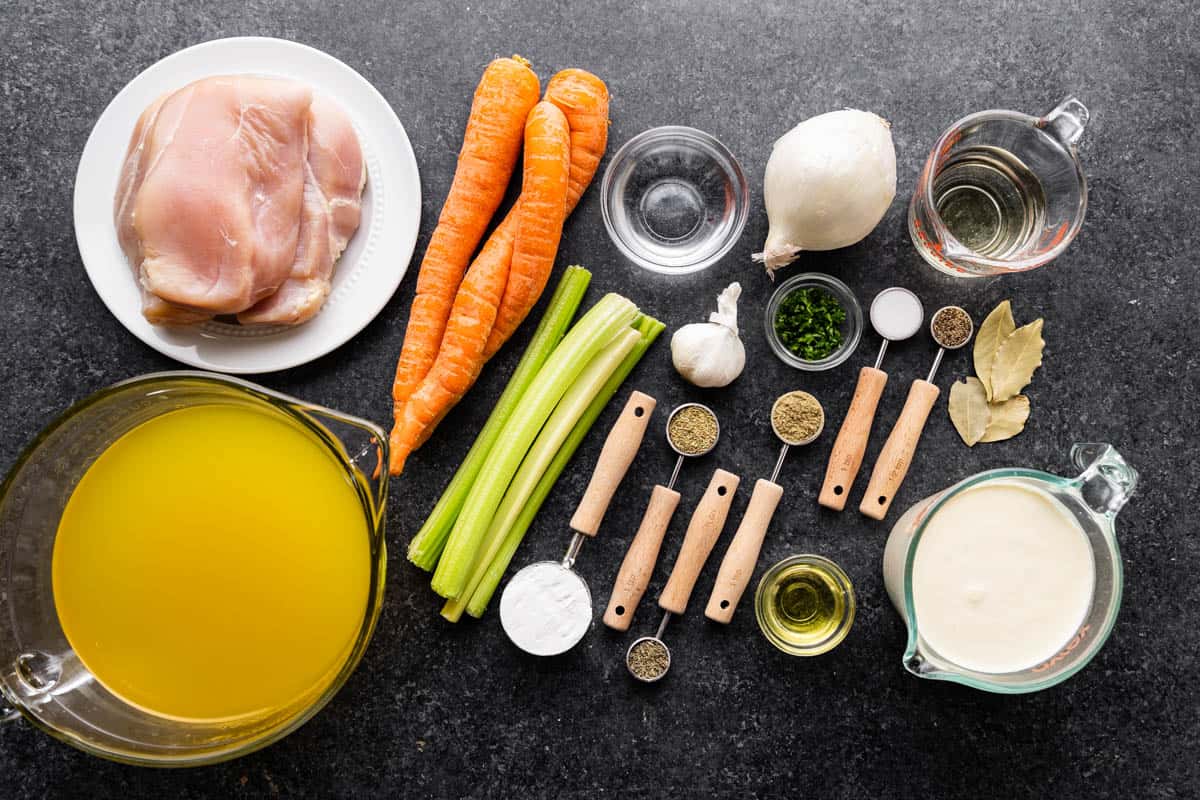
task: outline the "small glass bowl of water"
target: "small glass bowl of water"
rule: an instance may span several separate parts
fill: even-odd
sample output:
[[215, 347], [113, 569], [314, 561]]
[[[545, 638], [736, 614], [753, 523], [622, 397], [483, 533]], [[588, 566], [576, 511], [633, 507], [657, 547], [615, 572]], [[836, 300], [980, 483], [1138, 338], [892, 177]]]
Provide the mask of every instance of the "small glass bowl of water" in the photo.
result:
[[601, 189], [603, 218], [609, 235], [622, 253], [641, 267], [659, 273], [680, 275], [700, 271], [715, 263], [730, 250], [740, 236], [747, 220], [749, 204], [747, 181], [738, 161], [723, 144], [705, 132], [685, 126], [664, 126], [647, 130], [628, 141], [616, 152], [603, 178]]

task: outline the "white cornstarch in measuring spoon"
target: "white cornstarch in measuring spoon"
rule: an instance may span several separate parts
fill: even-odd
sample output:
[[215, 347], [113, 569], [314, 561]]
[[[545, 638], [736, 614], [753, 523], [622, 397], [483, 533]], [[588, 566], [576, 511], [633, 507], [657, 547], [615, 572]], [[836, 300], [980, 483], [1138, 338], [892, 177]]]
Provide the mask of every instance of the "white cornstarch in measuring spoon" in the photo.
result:
[[534, 655], [555, 655], [563, 652], [582, 638], [591, 622], [590, 597], [585, 589], [579, 593], [580, 578], [567, 568], [556, 562], [547, 561], [533, 564], [521, 571], [530, 573], [520, 581], [511, 581], [501, 598], [500, 615], [503, 628], [512, 641], [523, 650]]

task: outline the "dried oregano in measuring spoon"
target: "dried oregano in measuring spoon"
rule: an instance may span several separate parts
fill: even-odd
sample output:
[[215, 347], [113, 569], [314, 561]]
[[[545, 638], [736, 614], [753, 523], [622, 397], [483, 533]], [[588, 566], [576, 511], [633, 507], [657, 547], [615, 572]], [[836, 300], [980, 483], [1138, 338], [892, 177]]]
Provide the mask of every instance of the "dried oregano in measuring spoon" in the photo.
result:
[[719, 427], [715, 416], [706, 407], [699, 405], [688, 405], [672, 415], [668, 425], [668, 438], [680, 454], [687, 455], [697, 455], [708, 452], [715, 444], [719, 434]]

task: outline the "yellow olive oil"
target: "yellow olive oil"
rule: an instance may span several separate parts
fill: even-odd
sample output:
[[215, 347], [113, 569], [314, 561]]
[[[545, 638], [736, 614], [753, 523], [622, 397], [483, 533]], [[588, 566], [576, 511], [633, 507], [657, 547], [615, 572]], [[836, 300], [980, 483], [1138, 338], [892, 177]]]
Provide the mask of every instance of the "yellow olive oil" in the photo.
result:
[[854, 597], [849, 581], [836, 564], [816, 556], [798, 556], [781, 562], [764, 576], [757, 603], [759, 622], [767, 638], [786, 652], [802, 655], [814, 655], [825, 652], [838, 644], [847, 633], [854, 614]]

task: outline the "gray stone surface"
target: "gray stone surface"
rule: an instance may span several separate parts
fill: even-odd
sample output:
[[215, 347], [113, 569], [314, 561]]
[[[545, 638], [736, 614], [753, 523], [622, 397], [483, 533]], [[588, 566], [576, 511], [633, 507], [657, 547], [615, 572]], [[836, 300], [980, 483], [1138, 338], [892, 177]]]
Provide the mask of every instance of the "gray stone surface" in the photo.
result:
[[[831, 415], [831, 430], [817, 443], [792, 455], [783, 474], [786, 493], [759, 567], [795, 552], [821, 552], [845, 566], [859, 590], [858, 620], [844, 645], [818, 660], [791, 660], [760, 637], [747, 602], [727, 629], [706, 622], [701, 611], [729, 530], [701, 578], [692, 612], [669, 629], [676, 667], [653, 689], [631, 683], [620, 660], [629, 639], [597, 626], [578, 649], [561, 658], [534, 662], [507, 645], [494, 612], [478, 623], [444, 624], [425, 576], [405, 563], [403, 549], [485, 417], [531, 331], [524, 328], [391, 490], [387, 605], [364, 663], [327, 709], [285, 741], [234, 763], [184, 772], [127, 768], [83, 755], [18, 721], [0, 728], [0, 771], [7, 796], [169, 797], [316, 796], [513, 797], [1188, 797], [1200, 791], [1197, 668], [1200, 544], [1189, 510], [1196, 508], [1196, 220], [1200, 34], [1191, 2], [766, 2], [542, 3], [519, 0], [454, 7], [437, 3], [70, 3], [54, 0], [0, 8], [0, 287], [0, 469], [7, 469], [36, 431], [71, 402], [118, 379], [176, 365], [140, 344], [106, 310], [84, 276], [72, 234], [71, 193], [77, 159], [91, 126], [109, 99], [144, 67], [186, 45], [223, 36], [257, 34], [296, 39], [327, 51], [365, 74], [395, 107], [413, 141], [425, 188], [421, 253], [449, 183], [472, 88], [489, 58], [516, 51], [532, 59], [544, 80], [560, 67], [583, 66], [605, 77], [613, 93], [611, 150], [646, 127], [678, 122], [708, 130], [732, 147], [751, 178], [753, 211], [742, 241], [717, 267], [688, 279], [653, 276], [622, 260], [604, 233], [594, 187], [569, 222], [558, 263], [584, 262], [596, 273], [591, 294], [619, 290], [673, 326], [704, 318], [719, 288], [736, 278], [746, 287], [741, 312], [750, 369], [729, 391], [696, 392], [673, 375], [665, 341], [654, 349], [629, 384], [655, 394], [662, 408], [701, 398], [720, 413], [727, 434], [714, 455], [686, 468], [679, 486], [689, 507], [717, 464], [744, 476], [732, 519], [739, 518], [754, 479], [769, 472], [777, 450], [766, 420], [770, 398], [795, 387], [817, 393]], [[1020, 321], [1045, 315], [1046, 359], [1031, 388], [1033, 418], [1015, 441], [966, 449], [938, 404], [898, 507], [985, 467], [1026, 465], [1066, 474], [1072, 441], [1112, 441], [1142, 473], [1142, 486], [1118, 523], [1127, 576], [1124, 606], [1112, 639], [1091, 666], [1068, 683], [1041, 694], [1009, 698], [912, 678], [899, 665], [906, 635], [883, 590], [879, 566], [887, 525], [819, 511], [813, 498], [858, 368], [872, 359], [878, 341], [869, 334], [850, 362], [820, 376], [793, 372], [770, 354], [760, 328], [770, 283], [748, 257], [766, 235], [760, 178], [773, 139], [803, 117], [844, 106], [871, 109], [891, 119], [899, 158], [899, 194], [882, 225], [860, 246], [803, 257], [800, 267], [840, 275], [865, 302], [888, 284], [909, 285], [933, 308], [954, 301], [979, 316], [1008, 296]], [[994, 107], [1043, 112], [1075, 92], [1094, 113], [1081, 149], [1091, 187], [1088, 221], [1074, 246], [1053, 266], [1030, 274], [980, 282], [955, 282], [924, 267], [907, 238], [903, 216], [917, 171], [938, 132], [965, 112]], [[384, 312], [353, 341], [309, 366], [260, 378], [265, 385], [383, 422], [389, 413], [388, 386], [416, 276], [412, 271]], [[579, 568], [603, 602], [652, 484], [668, 477], [672, 459], [660, 438], [648, 438], [598, 539], [585, 547]], [[516, 561], [557, 557], [567, 541], [566, 524], [616, 408], [613, 404], [542, 511]], [[895, 419], [909, 380], [925, 372], [934, 350], [922, 337], [890, 350], [881, 419]], [[659, 569], [634, 625], [647, 631], [665, 570]], [[957, 354], [942, 367], [941, 384], [967, 372], [967, 357]], [[687, 512], [671, 528], [662, 563], [672, 563]]]

